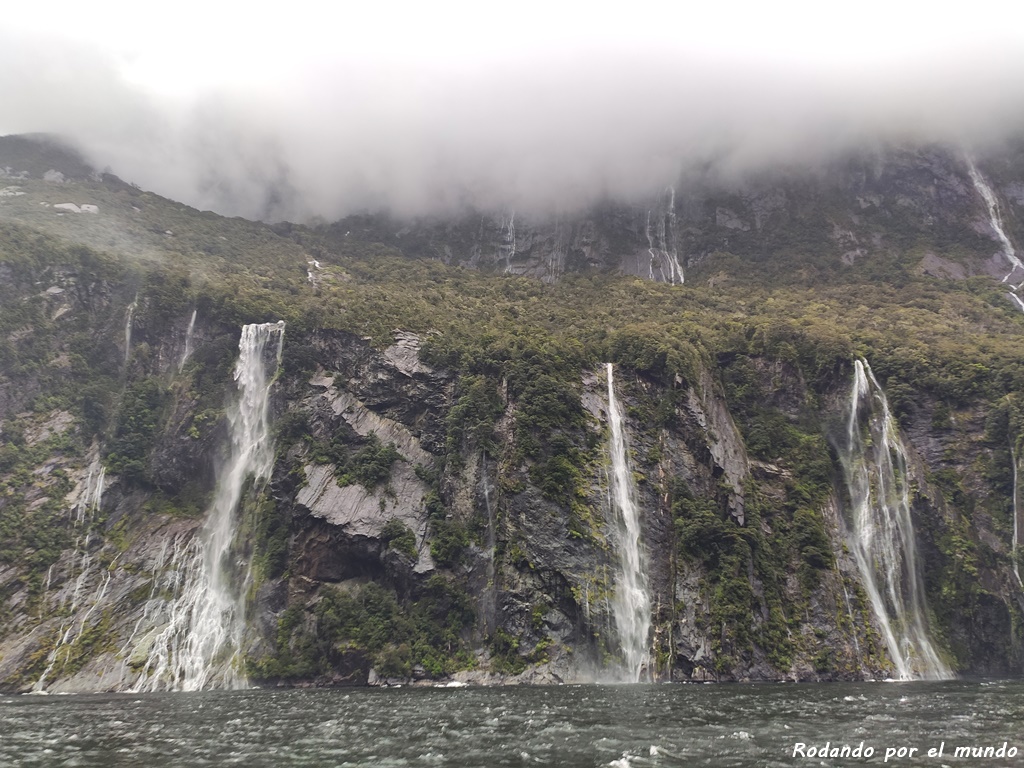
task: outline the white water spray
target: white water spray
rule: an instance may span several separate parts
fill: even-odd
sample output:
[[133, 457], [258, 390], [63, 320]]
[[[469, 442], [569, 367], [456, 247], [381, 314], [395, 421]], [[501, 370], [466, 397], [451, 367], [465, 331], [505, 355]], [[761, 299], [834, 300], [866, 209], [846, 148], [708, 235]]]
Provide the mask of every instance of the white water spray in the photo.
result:
[[165, 626], [153, 641], [145, 666], [133, 690], [231, 688], [244, 688], [248, 683], [240, 670], [245, 626], [245, 597], [250, 581], [249, 563], [234, 553], [236, 512], [246, 480], [253, 476], [258, 483], [269, 478], [273, 461], [269, 419], [269, 392], [273, 380], [267, 373], [267, 347], [276, 336], [276, 365], [280, 364], [285, 323], [244, 325], [239, 344], [240, 353], [234, 375], [238, 388], [238, 401], [228, 412], [231, 439], [230, 454], [219, 474], [215, 497], [201, 530], [172, 556], [170, 565], [179, 586], [176, 597], [170, 604]]
[[195, 323], [197, 315], [197, 311], [195, 308], [192, 312], [186, 333], [184, 350], [179, 365], [179, 372], [181, 371], [192, 353], [192, 342]]
[[901, 680], [951, 678], [952, 673], [939, 657], [929, 637], [925, 615], [926, 607], [916, 555], [915, 536], [911, 516], [906, 451], [900, 439], [884, 393], [866, 362], [857, 359], [847, 426], [847, 443], [841, 457], [852, 504], [849, 542], [876, 620]]
[[609, 450], [612, 468], [609, 492], [610, 500], [615, 516], [620, 569], [612, 609], [623, 655], [623, 676], [626, 682], [639, 682], [642, 676], [649, 674], [649, 636], [651, 624], [651, 600], [648, 590], [635, 485], [629, 465], [623, 416], [615, 394], [613, 368], [609, 362], [606, 366], [608, 390], [608, 419], [610, 431]]
[[[1005, 231], [998, 200], [990, 186], [978, 170], [973, 160], [968, 155], [966, 159], [970, 176], [975, 187], [985, 202], [988, 210], [990, 223], [1002, 246], [1003, 254], [1010, 263], [1011, 268], [1001, 282], [1008, 282], [1015, 273], [1024, 282], [1024, 264], [1017, 256], [1014, 248]], [[1013, 292], [1014, 297], [1024, 311], [1024, 306], [1017, 295]], [[1022, 283], [1015, 286], [1014, 291], [1020, 290]]]

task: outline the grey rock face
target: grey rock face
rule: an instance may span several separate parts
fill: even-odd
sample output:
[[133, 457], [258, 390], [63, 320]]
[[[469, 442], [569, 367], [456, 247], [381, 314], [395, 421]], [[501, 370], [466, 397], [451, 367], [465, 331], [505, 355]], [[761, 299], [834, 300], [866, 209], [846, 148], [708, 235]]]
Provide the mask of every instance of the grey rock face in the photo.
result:
[[715, 396], [710, 378], [704, 371], [700, 381], [699, 393], [692, 388], [688, 392], [687, 406], [698, 424], [705, 432], [708, 447], [717, 467], [721, 469], [732, 490], [729, 500], [729, 512], [740, 526], [745, 523], [743, 481], [748, 473], [747, 459], [742, 439], [723, 400]]

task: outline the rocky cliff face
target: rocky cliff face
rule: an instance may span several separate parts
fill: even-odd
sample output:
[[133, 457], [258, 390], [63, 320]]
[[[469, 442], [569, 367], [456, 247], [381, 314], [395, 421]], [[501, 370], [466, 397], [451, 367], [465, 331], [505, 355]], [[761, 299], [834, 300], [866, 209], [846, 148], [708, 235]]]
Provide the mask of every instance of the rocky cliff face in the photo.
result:
[[[602, 362], [613, 360], [641, 514], [642, 550], [652, 609], [649, 675], [670, 680], [864, 679], [889, 676], [894, 669], [849, 547], [851, 502], [839, 461], [855, 356], [867, 354], [885, 383], [908, 455], [908, 484], [932, 636], [949, 663], [967, 674], [1020, 674], [1024, 595], [1013, 572], [1014, 460], [1021, 419], [1015, 397], [1023, 377], [1001, 354], [997, 333], [1021, 333], [1014, 308], [984, 275], [1004, 276], [1005, 260], [961, 158], [933, 149], [850, 160], [822, 177], [754, 182], [736, 192], [708, 185], [668, 190], [647, 208], [612, 208], [570, 221], [536, 224], [509, 216], [393, 227], [385, 219], [363, 218], [320, 229], [254, 227], [243, 236], [262, 243], [262, 266], [181, 255], [145, 265], [37, 234], [12, 201], [3, 225], [0, 499], [0, 687], [14, 691], [124, 690], [152, 682], [155, 644], [181, 581], [177, 557], [200, 532], [225, 450], [239, 324], [287, 317], [283, 358], [271, 390], [276, 458], [269, 482], [248, 485], [237, 513], [237, 558], [249, 568], [245, 674], [267, 684], [358, 684], [415, 679], [544, 682], [611, 678], [622, 661], [611, 605], [620, 578], [609, 488], [608, 407]], [[891, 295], [872, 284], [891, 270], [920, 289], [913, 320], [884, 336], [885, 309], [816, 329], [789, 307], [802, 299], [761, 293], [766, 309], [743, 308], [757, 281], [843, 280], [861, 304]], [[431, 266], [410, 276], [389, 244], [412, 256], [554, 281], [581, 269], [600, 298], [568, 319], [528, 282]], [[1020, 206], [1008, 162], [989, 164], [1012, 235]], [[951, 339], [967, 325], [984, 328], [990, 356], [965, 359]], [[592, 273], [606, 269], [667, 283], [700, 282], [686, 291]], [[65, 188], [29, 177], [15, 179], [32, 195]], [[95, 230], [72, 231], [62, 217], [59, 236], [95, 243]], [[359, 239], [385, 250], [350, 255], [339, 243]], [[198, 226], [174, 236], [212, 247]], [[959, 282], [984, 299], [961, 308]], [[137, 192], [97, 186], [113, 203]], [[243, 225], [199, 218], [214, 233]], [[448, 313], [465, 324], [433, 328]], [[551, 314], [549, 326], [526, 325]]]
[[[608, 204], [582, 215], [552, 217], [476, 214], [455, 219], [408, 222], [368, 216], [351, 217], [321, 230], [331, 243], [348, 238], [385, 243], [411, 257], [438, 259], [450, 264], [553, 281], [566, 274], [598, 268], [679, 285], [686, 279], [713, 280], [775, 279], [778, 268], [797, 267], [791, 279], [873, 262], [872, 270], [898, 259], [917, 272], [951, 280], [983, 274], [1001, 279], [1009, 268], [988, 219], [985, 203], [971, 180], [968, 154], [944, 147], [879, 149], [833, 160], [829, 166], [812, 169], [795, 168], [729, 182], [717, 179], [690, 180], [633, 206]], [[984, 169], [1000, 188], [1008, 223], [1016, 228], [1021, 205], [1014, 153], [986, 162]], [[742, 256], [742, 266], [725, 256]]]

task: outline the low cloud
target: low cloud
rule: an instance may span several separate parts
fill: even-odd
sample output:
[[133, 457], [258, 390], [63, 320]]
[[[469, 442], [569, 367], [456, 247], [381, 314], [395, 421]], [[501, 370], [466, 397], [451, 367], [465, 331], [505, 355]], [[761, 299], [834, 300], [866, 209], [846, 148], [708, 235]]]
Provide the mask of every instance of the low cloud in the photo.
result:
[[334, 218], [357, 211], [385, 209], [408, 215], [449, 212], [466, 206], [531, 213], [572, 210], [602, 199], [639, 199], [693, 174], [731, 178], [781, 165], [813, 165], [843, 151], [884, 142], [939, 142], [983, 148], [1024, 128], [1024, 49], [964, 46], [894, 65], [813, 68], [805, 62], [734, 60], [706, 53], [674, 54], [664, 46], [559, 51], [551, 47], [514, 57], [494, 57], [479, 66], [449, 58], [440, 64], [406, 58], [389, 65], [384, 56], [369, 62], [329, 57], [290, 66], [287, 76], [230, 88], [214, 84], [185, 95], [164, 95], [129, 80], [118, 62], [86, 44], [57, 43], [43, 36], [0, 36], [0, 132], [56, 132], [73, 140], [97, 166], [172, 198], [225, 214], [270, 219]]

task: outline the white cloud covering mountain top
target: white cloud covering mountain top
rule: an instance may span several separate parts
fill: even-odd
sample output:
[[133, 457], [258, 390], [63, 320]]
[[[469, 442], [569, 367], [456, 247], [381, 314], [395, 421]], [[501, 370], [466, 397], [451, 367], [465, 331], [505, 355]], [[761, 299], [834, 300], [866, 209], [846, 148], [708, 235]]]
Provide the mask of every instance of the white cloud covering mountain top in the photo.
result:
[[403, 214], [435, 212], [465, 205], [523, 210], [568, 209], [608, 196], [628, 199], [649, 194], [697, 167], [728, 175], [782, 163], [810, 162], [861, 144], [898, 139], [983, 144], [1020, 130], [1024, 119], [1024, 16], [1012, 3], [977, 4], [955, 15], [924, 4], [834, 6], [820, 3], [738, 4], [714, 10], [635, 2], [602, 14], [592, 4], [368, 4], [318, 12], [317, 4], [293, 3], [262, 15], [256, 7], [234, 12], [197, 3], [168, 6], [102, 2], [91, 5], [50, 3], [7, 20], [0, 38], [0, 133], [47, 131], [71, 137], [94, 162], [159, 193], [223, 213], [272, 218], [334, 217], [357, 210], [389, 208]]

